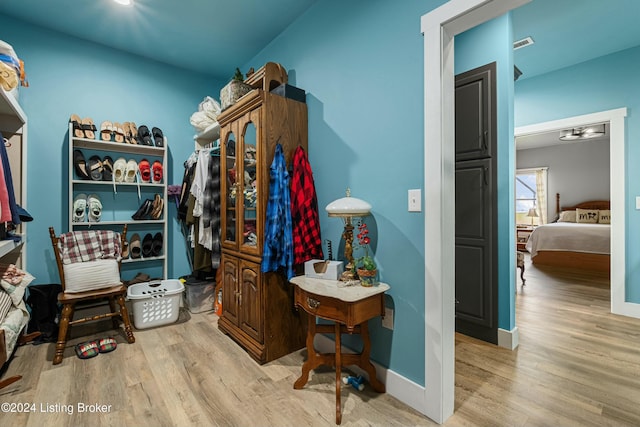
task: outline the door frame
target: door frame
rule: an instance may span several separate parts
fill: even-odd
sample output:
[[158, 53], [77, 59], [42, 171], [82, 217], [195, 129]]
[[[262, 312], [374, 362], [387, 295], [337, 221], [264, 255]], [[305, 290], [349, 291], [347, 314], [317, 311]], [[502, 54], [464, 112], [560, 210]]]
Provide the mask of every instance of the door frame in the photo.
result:
[[421, 408], [426, 416], [441, 424], [453, 414], [455, 382], [454, 313], [455, 271], [455, 221], [452, 214], [455, 208], [452, 196], [455, 190], [454, 175], [454, 148], [455, 142], [454, 115], [454, 36], [529, 2], [531, 0], [451, 0], [421, 17], [421, 27], [424, 43], [424, 179], [425, 205], [430, 207], [425, 213], [425, 264], [424, 269], [425, 307], [425, 387]]
[[615, 214], [611, 221], [611, 254], [610, 267], [611, 313], [640, 318], [640, 304], [626, 302], [626, 263], [625, 240], [626, 221], [625, 198], [625, 178], [626, 174], [625, 151], [625, 118], [627, 114], [627, 108], [615, 109], [519, 127], [515, 128], [513, 136], [517, 137], [532, 134], [544, 133], [582, 126], [586, 124], [608, 122], [610, 131], [610, 197], [611, 209]]

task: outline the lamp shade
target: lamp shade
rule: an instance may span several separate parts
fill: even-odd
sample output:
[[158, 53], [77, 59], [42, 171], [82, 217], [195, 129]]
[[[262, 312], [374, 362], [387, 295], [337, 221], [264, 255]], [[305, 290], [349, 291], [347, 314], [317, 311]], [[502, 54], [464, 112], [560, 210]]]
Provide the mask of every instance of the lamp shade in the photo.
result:
[[325, 209], [330, 217], [356, 217], [369, 215], [371, 210], [371, 205], [367, 202], [350, 196], [350, 191], [347, 189], [347, 196], [336, 200], [328, 204]]
[[538, 217], [537, 210], [534, 208], [530, 208], [527, 214], [527, 217]]

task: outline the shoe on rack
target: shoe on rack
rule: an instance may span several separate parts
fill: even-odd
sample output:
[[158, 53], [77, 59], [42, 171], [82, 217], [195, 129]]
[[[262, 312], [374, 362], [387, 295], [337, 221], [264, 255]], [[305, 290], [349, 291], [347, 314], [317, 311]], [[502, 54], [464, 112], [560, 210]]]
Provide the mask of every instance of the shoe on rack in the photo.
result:
[[137, 133], [138, 131], [135, 123], [133, 122], [129, 122], [130, 142], [130, 144], [134, 144], [135, 145], [139, 144], [137, 137]]
[[133, 259], [137, 259], [141, 257], [141, 246], [140, 237], [138, 233], [134, 233], [131, 237], [131, 238], [129, 242], [130, 257]]
[[160, 194], [156, 194], [154, 198], [152, 209], [150, 215], [152, 219], [157, 220], [162, 216], [163, 209], [164, 205], [163, 200]]
[[163, 167], [161, 162], [157, 160], [153, 162], [153, 164], [151, 168], [152, 172], [152, 182], [157, 184], [162, 182], [163, 174]]
[[135, 160], [129, 160], [126, 165], [124, 181], [130, 183], [136, 182], [136, 178], [138, 171], [138, 166]]
[[87, 170], [87, 165], [84, 156], [80, 150], [76, 149], [73, 153], [74, 168], [78, 177], [82, 179], [90, 179], [90, 176]]
[[151, 169], [149, 161], [146, 159], [142, 159], [138, 164], [141, 180], [142, 182], [149, 183], [151, 182]]
[[139, 144], [143, 145], [152, 146], [153, 146], [153, 143], [151, 138], [151, 134], [147, 126], [143, 125], [138, 128], [138, 132], [137, 132]]
[[110, 156], [106, 156], [102, 159], [103, 173], [102, 179], [105, 181], [112, 181], [113, 177], [114, 167], [113, 160]]
[[115, 162], [113, 166], [113, 180], [116, 182], [124, 182], [126, 171], [127, 162], [125, 158], [123, 157], [119, 157]]
[[103, 121], [101, 124], [100, 135], [100, 139], [107, 142], [111, 142], [112, 138], [113, 130], [113, 124], [109, 121]]
[[124, 130], [121, 123], [115, 122], [113, 124], [114, 141], [117, 143], [123, 143], [124, 141]]
[[73, 208], [72, 218], [73, 222], [85, 222], [86, 220], [87, 198], [86, 194], [81, 194], [77, 195], [74, 199]]
[[135, 220], [140, 220], [145, 219], [145, 218], [151, 211], [153, 203], [151, 199], [146, 199], [136, 212], [132, 215], [132, 219]]
[[164, 136], [162, 130], [156, 127], [152, 127], [152, 133], [156, 148], [157, 147], [163, 147], [164, 145]]
[[142, 241], [142, 256], [146, 258], [146, 257], [150, 257], [152, 254], [152, 244], [153, 238], [152, 234], [148, 233], [144, 236], [144, 237]]
[[78, 115], [74, 114], [71, 114], [69, 122], [72, 123], [73, 127], [72, 127], [74, 135], [77, 138], [83, 138], [85, 137], [84, 132], [82, 128], [82, 121]]
[[85, 138], [90, 139], [95, 139], [95, 131], [97, 131], [97, 129], [92, 119], [90, 118], [85, 118], [83, 119], [82, 120], [81, 127], [83, 131], [84, 135]]
[[89, 222], [99, 222], [101, 218], [102, 206], [99, 198], [96, 194], [92, 194], [87, 197], [88, 212]]
[[89, 164], [90, 178], [95, 181], [101, 181], [103, 178], [103, 166], [102, 161], [99, 156], [95, 155], [89, 158]]
[[152, 244], [151, 252], [153, 256], [158, 256], [161, 254], [163, 245], [163, 237], [162, 233], [158, 232], [153, 236], [152, 240]]

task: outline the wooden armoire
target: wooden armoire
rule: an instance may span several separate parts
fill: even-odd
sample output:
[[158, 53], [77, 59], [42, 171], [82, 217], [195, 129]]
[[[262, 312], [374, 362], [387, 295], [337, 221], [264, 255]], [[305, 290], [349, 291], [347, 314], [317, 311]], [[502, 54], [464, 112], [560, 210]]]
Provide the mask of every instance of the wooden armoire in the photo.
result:
[[274, 88], [287, 82], [287, 73], [280, 64], [268, 63], [244, 81], [255, 88], [219, 115], [221, 156], [221, 224], [222, 314], [218, 323], [219, 329], [233, 338], [259, 363], [266, 363], [303, 347], [305, 342], [304, 314], [294, 309], [293, 290], [285, 275], [278, 272], [262, 273], [260, 269], [264, 244], [266, 209], [269, 197], [270, 166], [273, 160], [276, 144], [281, 144], [289, 166], [295, 149], [300, 145], [307, 151], [307, 104], [270, 93]]

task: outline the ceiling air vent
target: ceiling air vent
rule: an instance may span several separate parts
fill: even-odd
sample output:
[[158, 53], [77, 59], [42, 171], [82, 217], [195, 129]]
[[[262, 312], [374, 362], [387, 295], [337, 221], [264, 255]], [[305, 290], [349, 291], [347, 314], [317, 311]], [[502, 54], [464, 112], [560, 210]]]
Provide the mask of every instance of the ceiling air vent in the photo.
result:
[[514, 42], [513, 46], [514, 50], [515, 50], [534, 44], [534, 41], [530, 36], [523, 39]]

